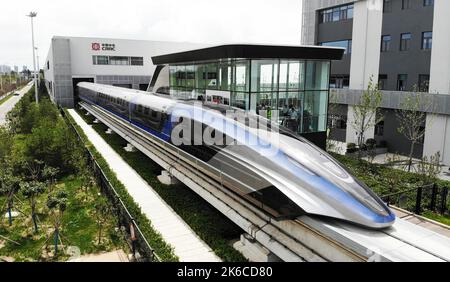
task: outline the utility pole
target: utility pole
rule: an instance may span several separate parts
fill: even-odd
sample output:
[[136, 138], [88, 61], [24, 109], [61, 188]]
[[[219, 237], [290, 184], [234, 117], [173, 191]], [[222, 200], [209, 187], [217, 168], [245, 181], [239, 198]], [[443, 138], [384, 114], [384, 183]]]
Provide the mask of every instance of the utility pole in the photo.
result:
[[36, 103], [39, 103], [38, 88], [37, 76], [36, 67], [35, 47], [34, 42], [34, 31], [33, 20], [37, 15], [37, 13], [35, 12], [30, 12], [30, 14], [26, 16], [30, 17], [31, 21], [32, 42], [33, 58], [34, 77], [35, 91], [35, 95]]
[[38, 79], [38, 85], [40, 85], [40, 73], [39, 58], [39, 54], [38, 47], [35, 47], [37, 60], [37, 65], [38, 77], [37, 75]]

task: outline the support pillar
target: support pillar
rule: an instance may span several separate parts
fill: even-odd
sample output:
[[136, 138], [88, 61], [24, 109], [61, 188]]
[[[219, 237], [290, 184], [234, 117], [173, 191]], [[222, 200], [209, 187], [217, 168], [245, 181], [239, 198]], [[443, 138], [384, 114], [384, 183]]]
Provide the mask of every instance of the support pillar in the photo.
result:
[[160, 174], [157, 178], [162, 184], [167, 185], [175, 185], [180, 183], [178, 179], [176, 178], [169, 172], [165, 170], [161, 172], [161, 176]]
[[125, 148], [124, 146], [124, 150], [128, 152], [136, 152], [136, 148], [131, 144], [129, 142]]
[[[378, 83], [379, 74], [380, 52], [383, 15], [383, 0], [368, 0], [366, 1], [358, 1], [354, 3], [353, 37], [352, 42], [351, 67], [350, 74], [350, 89], [355, 90], [366, 90], [372, 77], [374, 83]], [[354, 119], [354, 110], [352, 106], [348, 106], [348, 122], [346, 140], [347, 143], [357, 143], [358, 136], [355, 129], [351, 126]], [[374, 138], [374, 128], [371, 128], [365, 132], [365, 140]]]
[[[432, 93], [450, 95], [450, 38], [448, 34], [448, 28], [450, 25], [450, 17], [447, 16], [450, 9], [450, 1], [446, 0], [435, 0], [434, 5], [433, 36], [433, 45], [431, 57], [430, 80], [429, 91]], [[450, 115], [427, 114], [424, 148], [424, 156], [431, 156], [439, 152], [441, 156], [441, 160], [444, 165], [450, 165]]]
[[258, 242], [248, 234], [244, 234], [240, 236], [240, 240], [234, 243], [233, 247], [240, 252], [251, 262], [279, 262], [282, 260]]

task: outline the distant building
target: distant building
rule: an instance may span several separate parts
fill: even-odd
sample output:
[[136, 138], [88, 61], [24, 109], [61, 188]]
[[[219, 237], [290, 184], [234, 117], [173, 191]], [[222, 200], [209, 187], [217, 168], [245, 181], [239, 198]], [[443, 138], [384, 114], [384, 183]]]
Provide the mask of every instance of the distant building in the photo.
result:
[[395, 111], [401, 107], [403, 97], [411, 94], [415, 85], [434, 102], [433, 108], [427, 112], [427, 117], [422, 126], [426, 129], [426, 137], [415, 146], [414, 156], [419, 158], [440, 152], [444, 164], [450, 165], [450, 41], [449, 33], [450, 21], [448, 14], [450, 7], [450, 0], [303, 0], [302, 44], [341, 47], [347, 49], [344, 59], [332, 65], [330, 83], [336, 98], [336, 107], [330, 110], [329, 123], [335, 125], [331, 138], [346, 143], [354, 143], [357, 138], [355, 131], [350, 123], [353, 118], [353, 107], [359, 98], [363, 90], [367, 88], [371, 77], [383, 89], [383, 103], [379, 113], [385, 119], [367, 133], [366, 138], [373, 138], [380, 144], [387, 144], [389, 151], [395, 153], [409, 154], [410, 142], [398, 132], [399, 122]]
[[147, 90], [156, 67], [152, 62], [151, 57], [167, 53], [189, 50], [206, 46], [199, 44], [133, 40], [101, 38], [66, 37], [56, 36], [52, 38], [49, 52], [43, 68], [46, 86], [51, 97], [54, 102], [64, 107], [73, 107], [75, 99], [77, 83], [85, 81], [143, 90]]
[[11, 71], [11, 67], [6, 65], [0, 65], [0, 73], [5, 74], [10, 73]]

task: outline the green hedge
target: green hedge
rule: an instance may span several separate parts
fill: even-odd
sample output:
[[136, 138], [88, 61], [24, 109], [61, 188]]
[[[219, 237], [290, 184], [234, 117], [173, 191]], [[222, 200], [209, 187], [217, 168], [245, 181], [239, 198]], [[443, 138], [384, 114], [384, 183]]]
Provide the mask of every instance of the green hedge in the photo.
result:
[[92, 154], [114, 188], [119, 195], [141, 230], [143, 234], [151, 246], [162, 261], [169, 262], [175, 262], [179, 260], [177, 256], [174, 254], [173, 247], [166, 243], [162, 237], [153, 227], [150, 221], [142, 212], [139, 206], [128, 193], [125, 187], [117, 178], [116, 174], [111, 169], [105, 160], [92, 144], [79, 126], [75, 122], [67, 110], [64, 110], [66, 116], [69, 121], [77, 130], [84, 142], [86, 147]]

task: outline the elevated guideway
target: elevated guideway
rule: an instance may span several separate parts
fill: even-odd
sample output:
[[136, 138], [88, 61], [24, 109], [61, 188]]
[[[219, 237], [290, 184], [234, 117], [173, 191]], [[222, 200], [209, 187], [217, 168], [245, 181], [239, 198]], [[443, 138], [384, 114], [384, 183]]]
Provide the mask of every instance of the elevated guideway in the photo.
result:
[[203, 173], [203, 168], [209, 164], [194, 159], [176, 147], [161, 141], [142, 130], [118, 118], [100, 107], [81, 102], [81, 106], [103, 123], [157, 163], [179, 180], [189, 187], [244, 230], [250, 236], [256, 241], [284, 261], [442, 261], [450, 261], [450, 238], [444, 236], [399, 219], [392, 227], [382, 231], [370, 230], [335, 220], [308, 216], [303, 216], [293, 220], [276, 221], [266, 214], [228, 190]]

